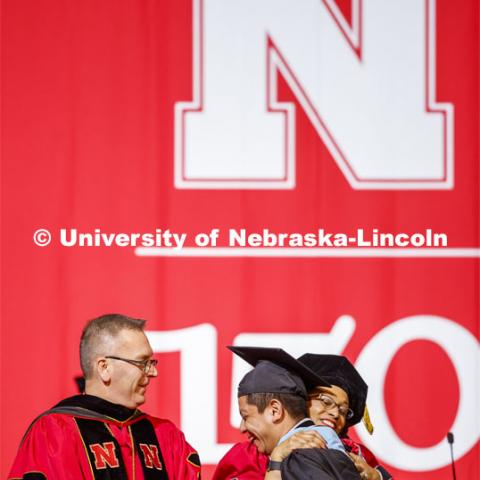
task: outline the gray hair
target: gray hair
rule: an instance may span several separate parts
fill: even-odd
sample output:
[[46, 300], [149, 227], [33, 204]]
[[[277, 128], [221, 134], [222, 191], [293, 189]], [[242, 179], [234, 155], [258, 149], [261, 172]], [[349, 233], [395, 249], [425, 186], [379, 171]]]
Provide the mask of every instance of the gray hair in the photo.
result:
[[80, 362], [82, 371], [85, 378], [88, 379], [92, 376], [93, 362], [95, 357], [102, 353], [100, 350], [107, 337], [114, 338], [123, 330], [132, 330], [143, 331], [146, 322], [145, 320], [132, 318], [121, 314], [106, 314], [89, 321], [84, 328], [81, 336], [80, 345]]

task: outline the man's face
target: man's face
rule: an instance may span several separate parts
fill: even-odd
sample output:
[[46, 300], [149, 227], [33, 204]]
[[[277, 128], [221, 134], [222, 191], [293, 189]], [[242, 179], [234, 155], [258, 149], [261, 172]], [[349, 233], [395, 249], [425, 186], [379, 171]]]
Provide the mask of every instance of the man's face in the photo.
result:
[[275, 427], [271, 410], [269, 406], [265, 409], [263, 413], [259, 413], [258, 408], [254, 405], [247, 404], [247, 396], [243, 396], [238, 399], [240, 415], [242, 419], [240, 429], [242, 433], [246, 434], [248, 439], [253, 441], [259, 452], [269, 454], [273, 451], [279, 439], [275, 434]]
[[335, 386], [330, 387], [318, 387], [309, 393], [309, 397], [307, 405], [309, 417], [318, 425], [324, 425], [333, 428], [338, 434], [342, 431], [346, 423], [346, 413], [349, 407], [349, 402], [347, 393], [342, 388]]
[[[153, 366], [148, 373], [145, 373], [141, 367], [124, 361], [113, 359], [108, 359], [111, 376], [109, 387], [109, 400], [113, 402], [129, 408], [136, 408], [145, 402], [145, 396], [147, 387], [151, 377], [157, 377], [157, 370]], [[107, 354], [131, 360], [136, 360], [141, 361], [150, 359], [153, 354], [151, 347], [143, 331], [124, 329], [112, 341]]]

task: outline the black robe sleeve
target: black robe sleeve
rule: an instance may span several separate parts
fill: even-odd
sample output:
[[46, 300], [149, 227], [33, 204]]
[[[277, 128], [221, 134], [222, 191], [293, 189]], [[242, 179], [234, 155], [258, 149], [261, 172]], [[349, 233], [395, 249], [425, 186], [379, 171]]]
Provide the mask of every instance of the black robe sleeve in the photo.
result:
[[313, 448], [311, 449], [302, 449], [294, 450], [282, 463], [281, 472], [283, 480], [358, 480], [361, 478], [355, 467], [353, 462], [345, 453], [335, 450]]

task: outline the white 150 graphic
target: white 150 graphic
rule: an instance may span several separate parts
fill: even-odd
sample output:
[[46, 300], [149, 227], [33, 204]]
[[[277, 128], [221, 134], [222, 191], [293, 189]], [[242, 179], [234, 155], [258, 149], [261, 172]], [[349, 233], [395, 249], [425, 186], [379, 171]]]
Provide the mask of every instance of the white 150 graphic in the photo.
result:
[[[375, 434], [369, 437], [361, 427], [356, 430], [365, 444], [386, 463], [407, 471], [424, 471], [437, 469], [449, 464], [448, 444], [443, 440], [433, 447], [421, 448], [408, 445], [400, 439], [394, 430], [387, 416], [383, 394], [386, 372], [394, 356], [401, 346], [413, 340], [426, 339], [436, 343], [447, 353], [455, 369], [459, 381], [460, 393], [459, 405], [455, 420], [451, 428], [456, 437], [456, 457], [460, 458], [475, 445], [480, 435], [480, 422], [478, 418], [479, 392], [479, 346], [475, 337], [465, 329], [451, 320], [431, 315], [420, 315], [399, 320], [387, 326], [370, 339], [358, 357], [356, 365], [369, 385], [369, 408], [375, 419]], [[218, 410], [217, 405], [217, 332], [214, 326], [209, 324], [201, 324], [193, 327], [166, 332], [156, 331], [147, 332], [154, 352], [168, 352], [179, 351], [181, 355], [181, 426], [188, 440], [197, 447], [204, 464], [216, 464], [232, 445], [217, 443]], [[281, 333], [274, 334], [242, 333], [233, 340], [235, 345], [275, 346], [284, 348], [296, 357], [304, 352], [341, 354], [356, 329], [353, 317], [345, 315], [338, 319], [330, 332], [309, 334]], [[231, 419], [232, 425], [239, 426], [235, 391], [239, 381], [248, 368], [244, 361], [233, 356]]]
[[295, 187], [295, 105], [277, 100], [277, 71], [283, 76], [346, 179], [354, 189], [447, 189], [453, 187], [453, 105], [436, 101], [435, 0], [352, 0], [352, 27], [347, 23], [333, 0], [193, 0], [193, 101], [178, 102], [175, 107], [175, 184], [177, 188], [219, 188], [282, 189]]

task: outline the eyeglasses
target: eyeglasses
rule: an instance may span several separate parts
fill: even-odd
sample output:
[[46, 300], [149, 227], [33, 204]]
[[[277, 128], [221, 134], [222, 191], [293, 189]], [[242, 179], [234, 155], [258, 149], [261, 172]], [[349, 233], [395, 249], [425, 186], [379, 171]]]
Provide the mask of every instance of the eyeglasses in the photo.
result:
[[340, 405], [333, 400], [330, 396], [321, 393], [317, 394], [310, 395], [310, 398], [319, 400], [327, 411], [336, 408], [338, 409], [339, 414], [343, 417], [347, 419], [351, 419], [354, 415], [353, 410], [343, 405]]
[[129, 363], [138, 367], [146, 374], [148, 374], [152, 369], [152, 368], [157, 366], [158, 362], [159, 361], [155, 359], [141, 360], [133, 360], [115, 356], [105, 356], [105, 358], [113, 359], [123, 361]]

